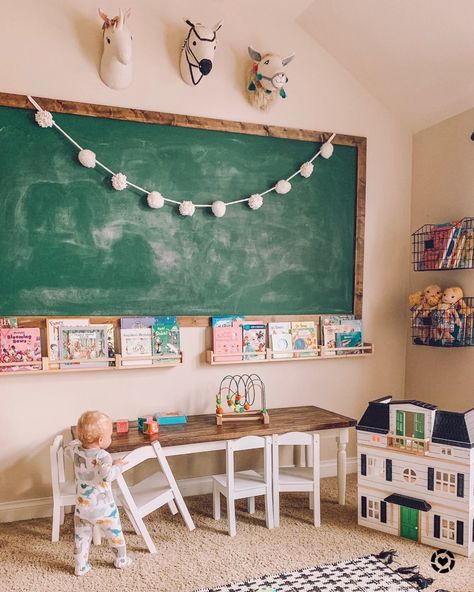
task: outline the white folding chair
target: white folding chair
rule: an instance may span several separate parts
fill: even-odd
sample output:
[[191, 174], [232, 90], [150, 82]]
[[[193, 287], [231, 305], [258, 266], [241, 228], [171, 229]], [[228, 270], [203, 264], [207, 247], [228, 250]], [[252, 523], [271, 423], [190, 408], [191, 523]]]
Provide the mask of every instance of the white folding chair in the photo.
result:
[[[271, 483], [271, 437], [247, 436], [239, 439], [226, 441], [226, 474], [213, 475], [213, 515], [215, 520], [220, 520], [220, 494], [226, 497], [229, 532], [230, 536], [236, 536], [235, 500], [244, 498], [248, 498], [248, 513], [255, 513], [255, 496], [261, 495], [265, 496], [266, 528], [273, 528], [273, 517]], [[264, 471], [262, 475], [252, 470], [234, 472], [234, 452], [254, 449], [264, 449]]]
[[[186, 525], [189, 530], [193, 530], [195, 526], [174, 478], [165, 455], [159, 443], [155, 442], [151, 445], [136, 449], [123, 458], [127, 462], [122, 467], [122, 472], [116, 479], [120, 500], [137, 534], [141, 534], [145, 541], [150, 553], [156, 553], [156, 548], [143, 521], [143, 518], [167, 503], [173, 515], [178, 512], [177, 505]], [[128, 485], [122, 474], [149, 459], [157, 460], [163, 472], [156, 472], [134, 485]]]
[[[320, 468], [319, 435], [300, 432], [292, 432], [282, 435], [273, 435], [272, 441], [273, 445], [273, 491], [274, 523], [277, 528], [280, 522], [280, 511], [279, 496], [280, 492], [309, 492], [309, 507], [313, 509], [313, 520], [316, 527], [320, 527]], [[282, 445], [304, 445], [309, 447], [309, 453], [313, 460], [313, 467], [280, 467], [280, 452], [278, 448]]]
[[65, 475], [63, 443], [63, 435], [57, 435], [54, 440], [50, 448], [51, 479], [52, 487], [53, 506], [52, 535], [52, 542], [59, 542], [60, 525], [64, 524], [64, 510], [65, 506], [74, 506], [76, 497], [75, 492], [75, 483], [71, 480], [66, 480]]

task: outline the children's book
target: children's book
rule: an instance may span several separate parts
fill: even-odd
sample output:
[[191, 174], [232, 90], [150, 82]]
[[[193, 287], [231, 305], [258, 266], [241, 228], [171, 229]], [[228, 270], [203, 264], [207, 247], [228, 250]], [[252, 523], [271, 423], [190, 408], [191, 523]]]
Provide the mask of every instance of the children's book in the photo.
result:
[[[155, 322], [152, 328], [152, 348], [153, 356], [160, 356], [163, 360], [170, 359], [177, 360], [180, 352], [180, 330], [175, 316], [161, 316], [155, 318]], [[160, 363], [160, 360], [153, 360], [153, 363]]]
[[15, 317], [0, 317], [0, 329], [3, 328], [17, 328], [18, 324], [17, 323], [17, 318]]
[[[139, 328], [122, 328], [120, 333], [121, 339], [121, 344], [122, 366], [133, 366], [152, 365], [152, 328]], [[124, 359], [128, 357], [146, 358], [147, 359], [128, 360]]]
[[357, 348], [362, 346], [362, 335], [361, 331], [355, 330], [347, 332], [340, 332], [336, 333], [336, 348], [354, 348], [349, 350], [336, 351], [337, 355], [359, 354], [363, 351]]
[[291, 322], [273, 322], [268, 324], [268, 328], [270, 345], [273, 353], [273, 358], [277, 359], [286, 358], [293, 358], [293, 347], [291, 331]]
[[424, 245], [424, 250], [422, 254], [422, 270], [439, 269], [442, 264], [447, 252], [448, 247], [456, 229], [455, 225], [452, 223], [444, 223], [442, 224], [434, 225], [428, 233]]
[[59, 330], [59, 338], [60, 352], [59, 363], [61, 368], [84, 367], [99, 368], [109, 366], [107, 361], [108, 355], [107, 333], [108, 329], [106, 325], [73, 326], [61, 324]]
[[[242, 360], [242, 350], [243, 346], [242, 333], [242, 327], [239, 321], [235, 320], [229, 325], [228, 324], [222, 325], [218, 324], [213, 326], [213, 343], [214, 361], [233, 361]], [[216, 354], [237, 354], [233, 355], [219, 356]]]
[[31, 371], [40, 369], [42, 360], [41, 351], [40, 328], [0, 328], [0, 363], [5, 364], [32, 362], [36, 362], [38, 364], [17, 366], [0, 366], [0, 372]]
[[90, 321], [88, 318], [46, 318], [46, 328], [47, 346], [49, 362], [49, 369], [59, 369], [60, 367], [59, 361], [60, 357], [60, 329], [62, 325], [73, 326], [88, 326]]
[[266, 353], [266, 325], [263, 323], [254, 322], [250, 323], [244, 323], [242, 327], [243, 351], [245, 360], [256, 359], [265, 359]]
[[332, 315], [320, 315], [321, 329], [321, 340], [325, 348], [325, 356], [333, 356], [337, 353], [333, 350], [336, 346], [335, 335], [340, 325], [346, 321], [354, 319], [354, 314], [340, 314], [336, 315], [332, 314]]
[[228, 327], [233, 326], [234, 322], [238, 322], [242, 323], [244, 320], [244, 316], [226, 315], [227, 316], [212, 317], [212, 327]]
[[294, 357], [313, 357], [318, 355], [317, 338], [314, 321], [297, 321], [291, 323], [291, 329], [294, 353]]
[[155, 317], [128, 317], [120, 319], [120, 323], [121, 329], [126, 329], [135, 328], [133, 329], [142, 328], [152, 328], [155, 322]]
[[458, 239], [451, 256], [449, 263], [448, 268], [457, 268], [460, 260], [462, 251], [465, 243], [466, 235], [464, 231]]
[[459, 261], [457, 267], [462, 268], [470, 268], [474, 266], [474, 260], [473, 262], [474, 252], [474, 229], [467, 229], [464, 231], [465, 239], [462, 251], [460, 255]]
[[438, 265], [439, 269], [445, 269], [450, 268], [450, 264], [452, 256], [460, 237], [462, 230], [462, 226], [463, 220], [453, 223], [454, 230], [451, 234], [449, 242]]

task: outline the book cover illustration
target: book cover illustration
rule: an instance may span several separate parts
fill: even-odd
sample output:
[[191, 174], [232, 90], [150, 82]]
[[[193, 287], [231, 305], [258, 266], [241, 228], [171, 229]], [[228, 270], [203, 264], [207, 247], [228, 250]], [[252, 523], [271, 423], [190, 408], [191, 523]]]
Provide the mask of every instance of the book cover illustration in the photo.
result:
[[314, 357], [318, 355], [317, 336], [314, 321], [297, 321], [291, 323], [291, 329], [294, 353], [294, 357]]
[[[239, 321], [234, 320], [234, 322], [230, 325], [217, 325], [213, 326], [213, 343], [214, 361], [237, 361], [242, 359], [243, 340], [242, 337], [242, 327]], [[219, 356], [216, 354], [237, 354], [235, 355]]]
[[99, 368], [109, 366], [107, 361], [108, 356], [107, 333], [107, 325], [103, 325], [73, 326], [60, 324], [60, 354], [59, 363], [62, 368], [70, 368], [75, 366]]
[[291, 322], [271, 322], [268, 326], [269, 337], [274, 359], [291, 358], [293, 357], [293, 346], [291, 332]]
[[[126, 328], [121, 330], [121, 344], [122, 366], [133, 366], [152, 365], [152, 328]], [[129, 360], [125, 360], [126, 357], [140, 357], [145, 359]]]
[[150, 317], [125, 317], [120, 319], [120, 325], [121, 329], [127, 329], [148, 328], [152, 328], [155, 323], [155, 317]]
[[457, 222], [453, 222], [453, 226], [454, 230], [451, 234], [450, 239], [444, 251], [441, 259], [438, 266], [439, 269], [446, 269], [450, 268], [451, 260], [457, 244], [460, 238], [462, 230], [462, 226], [463, 220]]
[[0, 366], [0, 372], [30, 371], [40, 369], [42, 360], [41, 351], [40, 328], [2, 328], [0, 331], [0, 363], [5, 364], [32, 362], [37, 362], [32, 365], [12, 366]]
[[245, 360], [256, 359], [265, 359], [266, 353], [266, 325], [262, 323], [254, 323], [250, 324], [243, 324], [242, 327], [243, 351]]
[[59, 361], [60, 357], [60, 329], [62, 325], [73, 326], [89, 326], [89, 318], [80, 319], [78, 318], [46, 318], [46, 326], [47, 346], [49, 362], [49, 369], [59, 369], [60, 367]]
[[233, 315], [225, 315], [227, 316], [212, 317], [212, 327], [231, 327], [236, 322], [241, 324], [244, 320], [244, 317], [237, 316]]
[[439, 269], [442, 265], [452, 238], [456, 230], [456, 226], [452, 223], [444, 223], [442, 224], [434, 225], [428, 233], [425, 241], [424, 242], [424, 250], [422, 253], [421, 270], [430, 270]]
[[[160, 317], [156, 317], [152, 330], [152, 347], [154, 356], [160, 356], [163, 360], [170, 359], [174, 360], [178, 359], [180, 351], [180, 332], [176, 316], [162, 316]], [[154, 363], [160, 363], [160, 360], [153, 360]]]
[[332, 350], [336, 347], [335, 335], [338, 328], [336, 328], [346, 321], [354, 319], [354, 314], [333, 314], [329, 315], [320, 315], [321, 329], [321, 341], [325, 348], [325, 356], [332, 356], [336, 355], [336, 352]]
[[473, 256], [474, 258], [474, 229], [466, 229], [463, 234], [464, 234], [465, 238], [463, 247], [459, 257], [458, 264], [456, 267], [463, 268], [469, 268], [473, 267], [474, 263]]
[[362, 342], [362, 335], [361, 331], [355, 329], [348, 332], [340, 332], [336, 333], [336, 348], [352, 348], [346, 350], [336, 351], [337, 355], [341, 355], [360, 354], [364, 352], [357, 348], [363, 345]]
[[16, 328], [18, 327], [17, 318], [15, 317], [0, 317], [0, 329], [3, 328], [7, 328], [5, 329], [12, 328]]

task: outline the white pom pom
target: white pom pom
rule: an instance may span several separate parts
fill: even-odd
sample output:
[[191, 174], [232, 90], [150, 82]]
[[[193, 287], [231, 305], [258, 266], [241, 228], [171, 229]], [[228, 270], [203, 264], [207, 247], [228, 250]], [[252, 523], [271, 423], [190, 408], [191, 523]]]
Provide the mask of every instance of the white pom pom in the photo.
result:
[[256, 210], [260, 208], [263, 204], [263, 197], [259, 194], [254, 194], [248, 199], [248, 204], [251, 209]]
[[195, 212], [195, 207], [192, 201], [183, 201], [179, 206], [179, 211], [181, 215], [186, 216], [192, 216]]
[[164, 199], [160, 192], [156, 191], [153, 191], [148, 194], [147, 199], [148, 206], [151, 208], [158, 209], [164, 206]]
[[79, 152], [78, 157], [79, 162], [85, 167], [88, 168], [94, 168], [96, 165], [96, 154], [92, 151], [88, 149], [84, 149]]
[[291, 184], [289, 181], [285, 180], [280, 180], [276, 185], [275, 189], [277, 193], [281, 194], [285, 194], [289, 192], [291, 189]]
[[37, 123], [40, 127], [45, 128], [52, 127], [53, 123], [53, 118], [51, 113], [47, 111], [43, 110], [41, 111], [37, 111], [35, 114], [35, 119]]
[[121, 173], [117, 173], [113, 175], [111, 180], [113, 188], [118, 191], [120, 191], [124, 190], [127, 186], [127, 176]]
[[219, 218], [224, 216], [226, 212], [226, 204], [222, 201], [214, 201], [212, 205], [212, 211], [215, 216]]
[[333, 145], [329, 142], [325, 142], [321, 147], [320, 151], [320, 155], [324, 158], [327, 159], [331, 157], [333, 153], [334, 149]]
[[300, 171], [301, 176], [306, 178], [310, 177], [313, 172], [314, 168], [314, 165], [310, 162], [306, 162], [301, 165], [299, 173]]

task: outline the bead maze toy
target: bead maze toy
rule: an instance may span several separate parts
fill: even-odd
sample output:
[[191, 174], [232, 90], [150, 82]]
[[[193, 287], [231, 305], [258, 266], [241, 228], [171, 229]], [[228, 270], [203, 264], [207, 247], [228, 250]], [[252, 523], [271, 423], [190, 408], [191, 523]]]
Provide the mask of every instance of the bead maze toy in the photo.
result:
[[[269, 424], [270, 420], [266, 404], [265, 386], [260, 377], [256, 374], [228, 375], [223, 378], [220, 384], [219, 391], [216, 396], [216, 421], [217, 425], [221, 425], [225, 422], [232, 421], [239, 421], [260, 420], [265, 424]], [[260, 396], [261, 408], [258, 410], [251, 409], [258, 394]], [[231, 411], [226, 413], [225, 408]]]

